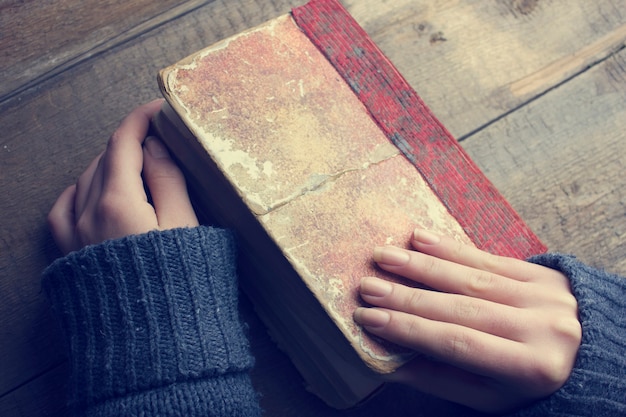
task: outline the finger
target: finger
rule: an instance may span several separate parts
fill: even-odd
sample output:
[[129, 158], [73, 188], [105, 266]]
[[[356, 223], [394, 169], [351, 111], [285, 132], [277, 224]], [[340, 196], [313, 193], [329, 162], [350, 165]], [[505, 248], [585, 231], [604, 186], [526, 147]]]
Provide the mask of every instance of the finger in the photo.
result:
[[103, 192], [119, 195], [144, 195], [141, 174], [143, 166], [143, 155], [142, 144], [148, 132], [151, 119], [161, 106], [163, 100], [156, 100], [135, 109], [125, 118], [109, 140], [103, 160]]
[[177, 227], [189, 227], [198, 225], [198, 221], [190, 201], [184, 176], [176, 164], [171, 158], [168, 151], [159, 139], [153, 137], [146, 138], [144, 153], [144, 178], [150, 192], [160, 228], [165, 229]]
[[531, 330], [527, 327], [529, 312], [516, 308], [462, 295], [445, 293], [410, 287], [401, 284], [393, 283], [374, 277], [366, 277], [361, 280], [360, 293], [363, 300], [371, 305], [418, 316], [430, 320], [455, 324], [512, 340], [522, 342]]
[[75, 213], [77, 213], [77, 217], [84, 212], [85, 208], [86, 208], [90, 193], [93, 193], [92, 189], [94, 176], [100, 163], [103, 153], [102, 152], [92, 161], [84, 172], [79, 177], [76, 184], [76, 191], [74, 207]]
[[76, 185], [73, 185], [66, 188], [57, 199], [50, 211], [47, 220], [54, 240], [61, 251], [66, 254], [78, 248], [73, 248], [74, 240], [75, 216], [74, 208], [75, 206]]
[[466, 266], [490, 272], [523, 282], [532, 281], [537, 275], [537, 265], [532, 264], [522, 260], [494, 255], [479, 249], [474, 246], [464, 244], [450, 237], [437, 235], [424, 230], [417, 229], [413, 232], [412, 239], [412, 244], [414, 248], [423, 253]]
[[409, 348], [472, 373], [495, 378], [507, 378], [511, 375], [516, 375], [518, 371], [518, 365], [527, 362], [526, 349], [523, 344], [454, 324], [438, 322], [402, 312], [379, 308], [366, 308], [360, 307], [354, 311], [354, 320], [365, 328], [368, 332], [392, 342]]
[[403, 249], [391, 246], [375, 247], [373, 258], [382, 269], [402, 276], [431, 288], [450, 293], [461, 294], [486, 300], [518, 307], [527, 306], [529, 302], [529, 284], [511, 279], [489, 272], [458, 264], [418, 252]]

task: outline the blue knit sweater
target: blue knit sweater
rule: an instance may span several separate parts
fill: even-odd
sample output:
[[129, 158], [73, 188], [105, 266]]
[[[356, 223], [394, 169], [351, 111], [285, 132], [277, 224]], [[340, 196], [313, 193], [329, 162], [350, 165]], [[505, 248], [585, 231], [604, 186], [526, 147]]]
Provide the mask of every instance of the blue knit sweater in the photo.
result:
[[[261, 414], [257, 395], [252, 387], [248, 372], [254, 363], [238, 314], [234, 240], [226, 230], [201, 226], [190, 229], [178, 229], [123, 238], [88, 247], [57, 260], [44, 272], [43, 285], [59, 318], [66, 336], [71, 367], [69, 407], [75, 415], [98, 416], [256, 416]], [[566, 384], [551, 396], [517, 413], [520, 417], [556, 415], [569, 416], [607, 416], [626, 415], [626, 279], [590, 268], [567, 256], [550, 254], [537, 257], [531, 261], [563, 271], [571, 280], [573, 293], [578, 300], [583, 331], [583, 339], [572, 375]]]
[[192, 229], [179, 229], [123, 238], [84, 248], [54, 262], [44, 273], [43, 285], [60, 319], [68, 343], [71, 371], [69, 407], [77, 415], [102, 416], [260, 416], [257, 396], [252, 387], [248, 372], [254, 363], [237, 311], [237, 285], [235, 277], [235, 249], [232, 236], [224, 230], [200, 227]]

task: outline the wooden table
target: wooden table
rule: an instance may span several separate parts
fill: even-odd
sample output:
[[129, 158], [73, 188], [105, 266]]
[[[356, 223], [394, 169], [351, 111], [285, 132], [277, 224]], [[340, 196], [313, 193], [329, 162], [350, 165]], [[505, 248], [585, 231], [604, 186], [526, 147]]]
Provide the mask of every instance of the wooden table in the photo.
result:
[[[626, 4], [621, 0], [502, 0], [498, 1], [348, 0], [343, 3], [406, 77], [420, 95], [551, 250], [575, 253], [586, 262], [626, 275]], [[161, 68], [206, 45], [284, 13], [305, 1], [269, 0], [180, 1], [62, 0], [43, 2], [30, 0], [0, 3], [0, 214], [0, 416], [62, 415], [67, 371], [60, 334], [40, 288], [39, 273], [58, 254], [44, 222], [48, 209], [62, 189], [73, 182], [102, 147], [122, 117], [139, 104], [159, 96], [155, 74]], [[342, 413], [330, 411], [304, 390], [296, 372], [273, 344], [243, 298], [242, 309], [249, 322], [257, 366], [253, 376], [268, 416], [348, 415], [352, 416], [399, 415], [401, 407], [412, 406], [417, 414], [458, 414], [459, 410], [392, 386], [364, 408]]]

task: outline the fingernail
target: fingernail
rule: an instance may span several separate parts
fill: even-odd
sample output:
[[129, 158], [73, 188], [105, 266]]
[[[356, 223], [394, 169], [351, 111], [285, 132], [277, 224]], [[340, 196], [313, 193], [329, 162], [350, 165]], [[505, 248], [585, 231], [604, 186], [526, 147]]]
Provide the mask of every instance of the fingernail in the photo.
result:
[[390, 246], [386, 246], [382, 247], [375, 247], [373, 257], [374, 261], [380, 264], [385, 264], [395, 266], [401, 266], [406, 264], [410, 259], [409, 253], [405, 250], [396, 247]]
[[374, 277], [366, 277], [361, 280], [360, 292], [363, 295], [374, 297], [383, 297], [391, 293], [392, 289], [392, 285], [387, 281]]
[[415, 229], [413, 235], [414, 240], [418, 242], [423, 244], [432, 245], [440, 243], [441, 237], [428, 231], [423, 230], [419, 229]]
[[169, 153], [166, 148], [162, 145], [160, 141], [154, 137], [148, 137], [144, 142], [147, 149], [151, 156], [157, 159], [169, 158]]
[[389, 313], [383, 310], [378, 309], [374, 308], [370, 308], [358, 307], [354, 313], [354, 319], [357, 323], [370, 329], [378, 329], [383, 328], [389, 323], [390, 319]]

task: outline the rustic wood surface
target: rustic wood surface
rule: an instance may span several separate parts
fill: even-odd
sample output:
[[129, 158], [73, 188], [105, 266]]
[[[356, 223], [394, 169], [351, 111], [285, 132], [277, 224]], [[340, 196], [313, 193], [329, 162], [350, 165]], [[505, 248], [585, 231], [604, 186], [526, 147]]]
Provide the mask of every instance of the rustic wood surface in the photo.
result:
[[[621, 0], [501, 0], [496, 2], [403, 0], [346, 0], [344, 4], [540, 237], [553, 250], [575, 253], [586, 262], [626, 275], [626, 113], [626, 4]], [[159, 95], [155, 79], [157, 70], [211, 43], [289, 11], [304, 0], [145, 1], [93, 0], [6, 1], [0, 5], [0, 204], [0, 416], [63, 416], [66, 368], [61, 337], [40, 288], [39, 274], [58, 254], [46, 228], [45, 217], [56, 196], [77, 177], [102, 147], [123, 116], [137, 105]], [[268, 415], [289, 416], [347, 415], [352, 416], [395, 415], [393, 411], [412, 405], [417, 415], [458, 414], [457, 408], [409, 394], [406, 389], [391, 386], [366, 407], [343, 413], [328, 410], [302, 388], [297, 372], [271, 342], [244, 297], [241, 310], [250, 324], [251, 339], [257, 362], [253, 377]]]

